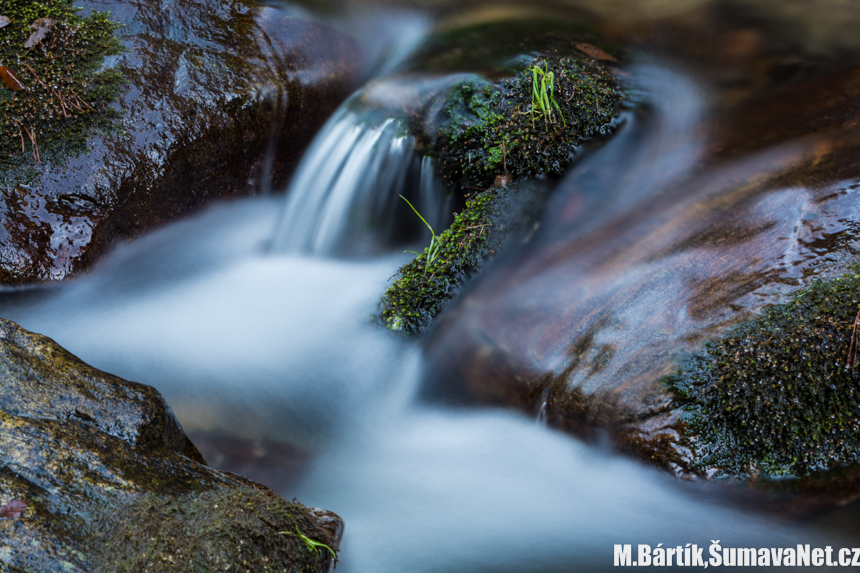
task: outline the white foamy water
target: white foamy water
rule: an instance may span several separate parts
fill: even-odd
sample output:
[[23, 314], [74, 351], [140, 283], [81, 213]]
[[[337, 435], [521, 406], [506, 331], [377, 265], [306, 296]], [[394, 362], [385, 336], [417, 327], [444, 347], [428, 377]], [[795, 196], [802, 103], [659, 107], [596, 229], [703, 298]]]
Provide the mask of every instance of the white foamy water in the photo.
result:
[[401, 194], [411, 200], [432, 226], [441, 228], [448, 218], [444, 192], [435, 177], [432, 159], [418, 156], [414, 151], [415, 141], [399, 120], [360, 109], [358, 93], [331, 118], [308, 151], [287, 191], [284, 209], [272, 243], [273, 252], [299, 253], [319, 255], [354, 254], [373, 252], [396, 236], [406, 204], [398, 198]]

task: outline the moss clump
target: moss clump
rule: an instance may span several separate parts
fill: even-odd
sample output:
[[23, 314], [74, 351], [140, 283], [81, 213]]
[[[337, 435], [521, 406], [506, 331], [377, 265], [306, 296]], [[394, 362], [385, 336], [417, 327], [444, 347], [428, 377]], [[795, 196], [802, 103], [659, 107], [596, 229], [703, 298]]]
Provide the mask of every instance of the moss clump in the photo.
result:
[[[575, 152], [574, 148], [588, 138], [609, 132], [619, 111], [624, 95], [619, 85], [605, 67], [590, 58], [534, 58], [519, 74], [494, 84], [475, 76], [457, 83], [446, 96], [434, 141], [433, 152], [439, 159], [439, 169], [444, 179], [451, 185], [486, 187], [505, 169], [516, 178], [557, 177], [563, 173]], [[553, 107], [553, 121], [532, 112], [534, 67], [554, 75], [553, 97], [559, 108]]]
[[[10, 18], [10, 24], [0, 30], [0, 63], [10, 69], [20, 80], [25, 89], [13, 90], [0, 83], [0, 171], [4, 176], [6, 185], [31, 181], [37, 174], [36, 164], [47, 161], [57, 162], [85, 151], [87, 136], [91, 129], [108, 129], [120, 114], [106, 106], [116, 98], [124, 79], [121, 72], [115, 69], [100, 70], [105, 56], [119, 53], [124, 48], [113, 33], [120, 25], [109, 21], [108, 14], [95, 12], [84, 18], [77, 16], [70, 0], [44, 0], [40, 2], [25, 0], [9, 0], [3, 4], [2, 13]], [[30, 25], [40, 17], [52, 20], [49, 32], [38, 44], [29, 49], [24, 46], [30, 34]]]
[[491, 190], [478, 194], [467, 201], [465, 209], [456, 216], [451, 226], [437, 237], [438, 252], [432, 262], [428, 264], [429, 247], [399, 270], [399, 277], [385, 293], [380, 304], [381, 308], [380, 318], [389, 329], [414, 333], [424, 330], [454, 295], [471, 274], [479, 270], [487, 256], [491, 255], [497, 242], [491, 234], [494, 227], [493, 214], [499, 203], [500, 191]]
[[860, 396], [857, 349], [860, 326], [854, 329], [860, 303], [860, 270], [860, 266], [852, 268], [852, 273], [828, 282], [817, 282], [786, 304], [769, 309], [761, 317], [740, 326], [722, 340], [706, 346], [705, 352], [692, 358], [682, 374], [671, 379], [671, 386], [681, 397], [689, 416], [688, 422], [699, 457], [698, 469], [717, 468], [722, 475], [747, 476], [756, 474], [805, 476], [815, 471], [857, 462], [860, 451]]

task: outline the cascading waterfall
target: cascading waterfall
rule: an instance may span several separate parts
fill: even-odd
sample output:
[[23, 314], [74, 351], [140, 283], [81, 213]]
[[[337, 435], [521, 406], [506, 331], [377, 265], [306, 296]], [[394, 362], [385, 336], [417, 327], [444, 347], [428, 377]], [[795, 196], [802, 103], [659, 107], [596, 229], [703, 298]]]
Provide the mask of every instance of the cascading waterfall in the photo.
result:
[[[408, 134], [400, 120], [360, 107], [360, 92], [339, 109], [323, 129], [311, 147], [288, 188], [283, 212], [272, 242], [273, 252], [310, 254], [324, 256], [374, 253], [394, 241], [411, 238], [407, 229], [420, 229], [420, 220], [408, 214], [408, 208], [398, 195], [407, 197], [435, 229], [443, 227], [449, 216], [444, 191], [434, 175], [433, 159], [416, 155], [414, 137]], [[424, 228], [421, 237], [430, 232]]]

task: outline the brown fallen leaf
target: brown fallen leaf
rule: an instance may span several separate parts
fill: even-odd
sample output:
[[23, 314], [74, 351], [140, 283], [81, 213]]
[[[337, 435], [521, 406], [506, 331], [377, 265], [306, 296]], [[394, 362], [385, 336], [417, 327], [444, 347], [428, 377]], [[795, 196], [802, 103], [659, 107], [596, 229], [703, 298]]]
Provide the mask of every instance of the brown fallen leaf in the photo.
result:
[[2, 28], [10, 24], [10, 19], [8, 16], [4, 16], [0, 15], [0, 28]]
[[0, 65], [0, 79], [9, 89], [17, 91], [19, 90], [23, 90], [25, 87], [21, 82], [11, 70], [5, 66]]
[[52, 29], [53, 21], [49, 18], [39, 18], [32, 23], [30, 27], [31, 33], [24, 45], [25, 48], [30, 48], [34, 47], [41, 42], [47, 34]]
[[21, 500], [13, 500], [0, 508], [0, 518], [8, 518], [15, 519], [21, 517], [26, 508], [26, 503]]
[[574, 43], [576, 48], [587, 55], [595, 59], [605, 61], [618, 62], [617, 58], [597, 47], [586, 43]]

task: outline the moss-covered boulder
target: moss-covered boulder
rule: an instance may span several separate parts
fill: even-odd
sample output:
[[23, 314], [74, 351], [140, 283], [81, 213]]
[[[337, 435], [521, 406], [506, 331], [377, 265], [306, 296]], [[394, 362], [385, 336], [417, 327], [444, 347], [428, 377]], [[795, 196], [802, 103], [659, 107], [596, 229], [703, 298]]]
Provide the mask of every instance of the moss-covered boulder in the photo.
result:
[[682, 418], [686, 424], [685, 442], [694, 454], [690, 466], [696, 470], [726, 476], [806, 476], [814, 472], [860, 463], [860, 376], [858, 358], [860, 337], [860, 268], [854, 267], [852, 273], [829, 281], [820, 281], [795, 296], [790, 303], [767, 309], [762, 316], [739, 326], [726, 336], [705, 346], [705, 350], [687, 360], [681, 373], [668, 379], [671, 388], [688, 414]]
[[[353, 41], [323, 26], [293, 18], [250, 0], [225, 3], [212, 0], [118, 2], [114, 0], [47, 0], [43, 2], [12, 0], [1, 7], [11, 23], [0, 30], [0, 121], [0, 282], [11, 284], [59, 279], [86, 268], [116, 240], [132, 237], [215, 199], [245, 195], [282, 185], [315, 131], [356, 84], [363, 68], [361, 52]], [[31, 47], [26, 47], [35, 22], [49, 21], [43, 37]], [[7, 79], [10, 72], [21, 86]]]
[[160, 394], [151, 387], [122, 380], [88, 366], [45, 337], [25, 331], [13, 323], [0, 319], [0, 535], [5, 543], [0, 555], [3, 570], [18, 571], [327, 571], [332, 560], [335, 549], [343, 526], [338, 516], [281, 499], [262, 486], [235, 475], [208, 468], [193, 445], [188, 441]]
[[604, 42], [594, 30], [573, 22], [537, 20], [490, 22], [433, 35], [407, 65], [407, 70], [448, 74], [445, 86], [422, 100], [420, 107], [405, 112], [404, 121], [416, 136], [416, 146], [421, 153], [434, 158], [437, 171], [451, 194], [468, 197], [450, 228], [436, 236], [422, 254], [399, 270], [398, 277], [382, 298], [380, 318], [388, 328], [413, 333], [422, 332], [470, 278], [478, 274], [492, 257], [515, 236], [529, 235], [533, 231], [553, 180], [559, 179], [586, 140], [612, 132], [626, 96], [609, 65], [618, 64], [618, 52]]
[[619, 84], [603, 64], [571, 49], [571, 57], [545, 56], [529, 57], [519, 73], [494, 83], [477, 76], [471, 76], [456, 83], [445, 96], [440, 112], [433, 119], [435, 128], [431, 153], [437, 157], [439, 170], [449, 187], [484, 188], [494, 183], [496, 176], [506, 174], [514, 178], [559, 178], [576, 155], [576, 148], [589, 138], [609, 133], [619, 113], [624, 94]]

